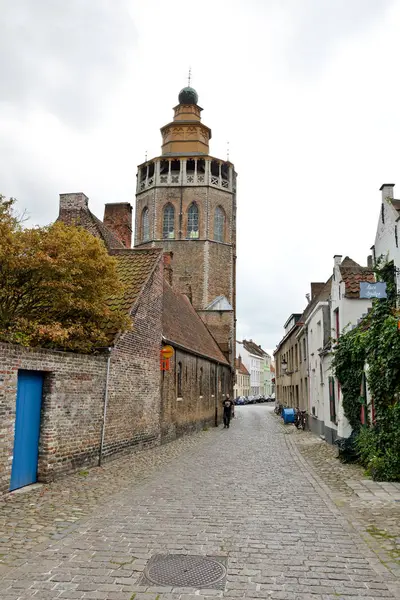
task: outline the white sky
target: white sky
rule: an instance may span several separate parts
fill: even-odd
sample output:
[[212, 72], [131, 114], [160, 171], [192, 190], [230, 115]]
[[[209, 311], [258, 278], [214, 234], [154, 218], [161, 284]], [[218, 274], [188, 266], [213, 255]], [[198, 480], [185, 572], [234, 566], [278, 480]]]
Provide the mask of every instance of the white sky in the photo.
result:
[[303, 311], [310, 281], [324, 281], [331, 275], [334, 254], [348, 255], [364, 265], [374, 238], [380, 203], [380, 184], [399, 180], [397, 137], [400, 123], [398, 59], [400, 55], [400, 0], [205, 0], [195, 3], [179, 0], [0, 0], [2, 31], [0, 42], [0, 192], [18, 198], [20, 207], [28, 209], [33, 223], [46, 224], [58, 216], [58, 193], [82, 191], [89, 196], [91, 210], [101, 218], [105, 202], [134, 202], [136, 165], [161, 152], [160, 127], [170, 121], [179, 90], [186, 85], [188, 66], [192, 66], [192, 84], [197, 90], [205, 124], [212, 128], [211, 154], [225, 158], [227, 143], [238, 174], [238, 339], [247, 336], [271, 351], [282, 336], [283, 325], [290, 313]]

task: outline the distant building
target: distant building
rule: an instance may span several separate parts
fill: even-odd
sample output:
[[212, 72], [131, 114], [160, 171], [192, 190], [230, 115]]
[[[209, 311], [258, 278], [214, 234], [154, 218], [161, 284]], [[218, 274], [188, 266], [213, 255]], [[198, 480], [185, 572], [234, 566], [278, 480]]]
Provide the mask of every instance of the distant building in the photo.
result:
[[234, 388], [234, 397], [246, 396], [250, 395], [250, 375], [242, 360], [240, 355], [239, 358], [235, 359], [235, 368], [236, 382]]
[[343, 332], [354, 326], [367, 312], [371, 304], [371, 300], [360, 299], [360, 281], [374, 282], [374, 275], [371, 267], [363, 267], [348, 257], [335, 256], [333, 274], [326, 283], [312, 283], [309, 302], [302, 314], [292, 314], [285, 324], [285, 334], [274, 353], [276, 374], [276, 398], [281, 404], [307, 411], [309, 429], [325, 437], [328, 442], [333, 443], [337, 437], [344, 438], [350, 435], [351, 429], [344, 415], [340, 386], [333, 374], [331, 364], [335, 342]]
[[250, 395], [268, 395], [272, 393], [272, 377], [270, 368], [271, 362], [271, 357], [263, 350], [261, 346], [256, 344], [252, 339], [248, 340], [238, 341], [236, 343], [237, 354], [242, 356], [242, 360], [250, 374]]

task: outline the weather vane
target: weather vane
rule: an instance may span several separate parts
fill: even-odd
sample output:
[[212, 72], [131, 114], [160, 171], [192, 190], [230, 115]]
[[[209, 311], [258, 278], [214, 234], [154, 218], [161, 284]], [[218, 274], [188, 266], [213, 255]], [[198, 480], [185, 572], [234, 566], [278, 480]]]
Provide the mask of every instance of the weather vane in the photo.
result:
[[191, 83], [191, 67], [189, 67], [188, 80], [188, 87], [190, 87]]

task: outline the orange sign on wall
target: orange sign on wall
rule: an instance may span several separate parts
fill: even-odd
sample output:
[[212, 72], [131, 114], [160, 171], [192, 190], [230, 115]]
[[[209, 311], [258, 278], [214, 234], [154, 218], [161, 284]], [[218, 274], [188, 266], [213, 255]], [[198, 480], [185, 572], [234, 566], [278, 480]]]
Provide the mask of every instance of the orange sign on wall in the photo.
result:
[[172, 346], [163, 346], [160, 352], [160, 370], [163, 371], [169, 371], [170, 369], [170, 359], [173, 355], [174, 354], [174, 350]]

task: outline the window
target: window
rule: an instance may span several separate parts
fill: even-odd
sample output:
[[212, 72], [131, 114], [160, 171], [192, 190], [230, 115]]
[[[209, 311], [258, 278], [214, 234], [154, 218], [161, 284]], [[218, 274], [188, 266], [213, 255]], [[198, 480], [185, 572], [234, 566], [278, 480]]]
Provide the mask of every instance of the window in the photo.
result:
[[199, 386], [199, 395], [202, 396], [203, 396], [203, 367], [200, 368]]
[[217, 206], [214, 217], [214, 239], [217, 241], [222, 242], [224, 241], [225, 219], [225, 214], [223, 210], [220, 206]]
[[142, 240], [143, 242], [148, 241], [150, 237], [149, 218], [149, 211], [147, 207], [146, 206], [143, 210], [142, 215]]
[[306, 339], [304, 336], [303, 341], [303, 359], [305, 362], [307, 357], [306, 354]]
[[394, 232], [395, 236], [395, 240], [396, 248], [398, 248], [398, 236], [397, 223], [395, 226], [395, 230]]
[[334, 377], [329, 377], [329, 390], [330, 412], [330, 418], [331, 422], [336, 422], [336, 416], [335, 395], [335, 382]]
[[163, 239], [174, 239], [175, 235], [174, 233], [174, 229], [175, 209], [171, 204], [167, 204], [164, 208], [163, 215]]
[[199, 221], [198, 208], [196, 204], [192, 203], [189, 208], [188, 212], [187, 231], [187, 239], [197, 239], [199, 236]]
[[182, 363], [180, 362], [178, 362], [177, 371], [177, 396], [178, 398], [182, 398]]
[[336, 338], [338, 341], [340, 334], [340, 329], [339, 314], [339, 310], [338, 308], [334, 310], [335, 316], [335, 330]]
[[381, 209], [381, 218], [383, 225], [385, 221], [384, 218], [384, 205], [382, 202]]

